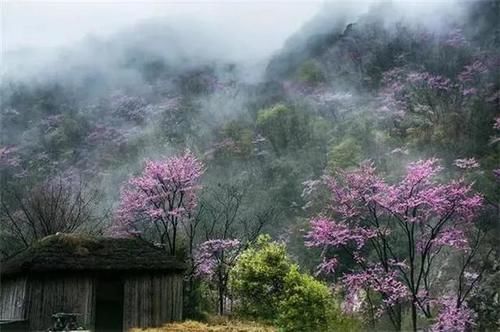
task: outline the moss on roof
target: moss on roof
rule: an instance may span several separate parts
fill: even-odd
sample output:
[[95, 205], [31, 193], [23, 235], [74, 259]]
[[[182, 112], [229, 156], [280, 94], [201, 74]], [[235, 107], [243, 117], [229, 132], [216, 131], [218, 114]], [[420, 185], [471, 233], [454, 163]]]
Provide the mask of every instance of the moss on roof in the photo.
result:
[[74, 271], [112, 271], [116, 270], [125, 271], [143, 271], [147, 270], [168, 271], [181, 271], [185, 269], [185, 265], [176, 258], [168, 255], [165, 251], [139, 239], [125, 238], [93, 237], [65, 234], [59, 234], [46, 237], [27, 249], [1, 263], [1, 275], [8, 275], [29, 272]]

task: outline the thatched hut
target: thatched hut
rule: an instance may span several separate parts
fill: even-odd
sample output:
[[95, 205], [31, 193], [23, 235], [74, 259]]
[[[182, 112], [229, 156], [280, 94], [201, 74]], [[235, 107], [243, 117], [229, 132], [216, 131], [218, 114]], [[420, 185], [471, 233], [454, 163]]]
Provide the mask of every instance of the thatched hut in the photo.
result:
[[29, 331], [46, 330], [52, 325], [52, 315], [58, 312], [79, 314], [79, 324], [94, 331], [126, 331], [131, 328], [157, 326], [170, 321], [180, 320], [182, 315], [182, 291], [184, 264], [157, 248], [143, 241], [132, 239], [98, 238], [88, 238], [62, 234], [47, 237], [32, 247], [3, 262], [1, 268], [0, 321], [23, 321]]

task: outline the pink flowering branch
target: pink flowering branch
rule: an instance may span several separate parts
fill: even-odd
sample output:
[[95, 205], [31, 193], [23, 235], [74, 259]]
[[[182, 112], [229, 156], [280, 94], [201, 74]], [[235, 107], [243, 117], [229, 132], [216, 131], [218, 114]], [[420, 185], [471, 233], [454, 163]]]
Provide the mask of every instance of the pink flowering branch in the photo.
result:
[[226, 240], [217, 239], [206, 241], [200, 244], [195, 254], [196, 270], [195, 275], [204, 279], [211, 280], [217, 273], [221, 269], [232, 264], [234, 261], [234, 254], [240, 246], [240, 241], [236, 239]]
[[466, 332], [474, 325], [474, 317], [475, 315], [473, 311], [465, 305], [457, 306], [457, 299], [452, 296], [446, 296], [435, 303], [442, 308], [441, 309], [438, 314], [436, 321], [431, 327], [430, 332], [447, 331]]
[[161, 245], [166, 245], [171, 254], [175, 254], [177, 236], [179, 223], [188, 222], [197, 204], [197, 192], [200, 187], [199, 180], [203, 172], [203, 165], [192, 153], [188, 151], [181, 155], [169, 158], [163, 161], [151, 161], [147, 162], [142, 174], [129, 180], [128, 184], [122, 188], [121, 201], [115, 215], [115, 221], [112, 230], [115, 235], [130, 235], [139, 236], [144, 233], [155, 233]]
[[[417, 310], [421, 310], [427, 317], [431, 316], [430, 308], [419, 295], [424, 291], [428, 294], [431, 284], [430, 273], [435, 266], [435, 259], [443, 247], [466, 253], [471, 248], [466, 234], [482, 206], [483, 198], [472, 191], [471, 186], [464, 183], [461, 179], [439, 184], [436, 179], [441, 169], [436, 159], [428, 159], [409, 164], [405, 176], [395, 184], [388, 183], [377, 175], [373, 164], [368, 163], [353, 171], [339, 171], [336, 177], [325, 177], [324, 182], [331, 193], [331, 201], [322, 215], [311, 220], [311, 229], [307, 235], [306, 245], [324, 248], [323, 256], [327, 248], [338, 249], [347, 252], [358, 265], [361, 270], [344, 276], [343, 283], [349, 291], [347, 298], [358, 298], [351, 292], [357, 292], [361, 289], [370, 289], [382, 296], [382, 303], [378, 310], [379, 315], [382, 309], [387, 311], [395, 327], [399, 328], [398, 309], [393, 307], [408, 302], [412, 309], [412, 323], [415, 331]], [[320, 269], [333, 273], [337, 264], [337, 257], [324, 257]], [[368, 252], [374, 252], [376, 258], [362, 256]], [[402, 245], [406, 248], [403, 252], [394, 250]], [[467, 160], [466, 165], [474, 164]]]
[[224, 314], [224, 300], [227, 294], [228, 290], [229, 273], [234, 264], [236, 259], [242, 248], [240, 241], [236, 239], [217, 239], [213, 240], [209, 240], [201, 243], [196, 251], [194, 259], [196, 268], [195, 275], [206, 280], [211, 283], [217, 288], [219, 313], [220, 315]]

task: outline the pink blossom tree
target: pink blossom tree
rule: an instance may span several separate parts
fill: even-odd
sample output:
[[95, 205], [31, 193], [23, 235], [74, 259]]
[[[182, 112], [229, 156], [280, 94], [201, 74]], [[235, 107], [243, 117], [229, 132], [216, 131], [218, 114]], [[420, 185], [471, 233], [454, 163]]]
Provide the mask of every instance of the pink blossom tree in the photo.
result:
[[[227, 299], [231, 300], [231, 294], [228, 282], [230, 273], [240, 253], [251, 243], [255, 241], [266, 224], [271, 223], [278, 218], [281, 212], [275, 206], [263, 207], [256, 214], [243, 210], [246, 202], [244, 187], [237, 184], [219, 184], [213, 187], [208, 187], [201, 200], [197, 215], [198, 223], [195, 231], [201, 231], [199, 236], [190, 237], [199, 241], [192, 255], [192, 262], [193, 277], [203, 281], [216, 293], [216, 307], [221, 316], [227, 309]], [[191, 282], [191, 275], [188, 275], [188, 281]]]
[[408, 64], [393, 68], [383, 73], [379, 95], [379, 110], [378, 115], [389, 125], [393, 127], [394, 133], [401, 136], [411, 146], [419, 149], [431, 147], [435, 151], [452, 148], [456, 154], [464, 152], [473, 153], [473, 148], [468, 151], [469, 142], [480, 142], [484, 139], [480, 121], [494, 112], [494, 106], [498, 96], [494, 74], [498, 65], [493, 54], [483, 53], [477, 51], [473, 54], [450, 66], [449, 70], [437, 72], [433, 66], [425, 67], [414, 67]]
[[[428, 318], [432, 317], [432, 295], [441, 296], [435, 290], [441, 264], [437, 258], [443, 252], [451, 251], [466, 252], [472, 250], [467, 235], [482, 204], [482, 197], [472, 191], [471, 186], [460, 179], [442, 183], [436, 179], [441, 168], [436, 158], [408, 164], [406, 175], [398, 182], [392, 185], [377, 175], [373, 164], [367, 163], [353, 171], [339, 171], [337, 176], [325, 176], [324, 181], [331, 195], [330, 203], [321, 215], [311, 220], [311, 229], [306, 237], [308, 246], [323, 248], [323, 262], [319, 268], [328, 273], [334, 272], [340, 258], [331, 254], [332, 250], [345, 252], [357, 263], [358, 269], [344, 275], [341, 280], [346, 292], [346, 309], [353, 306], [352, 300], [359, 300], [359, 292], [364, 291], [370, 308], [376, 310], [375, 315], [386, 312], [396, 328], [401, 329], [401, 306], [408, 303], [411, 310], [413, 330], [417, 331], [417, 313], [422, 313]], [[447, 311], [460, 312], [464, 311], [466, 298], [470, 291], [461, 289], [454, 303], [455, 308]], [[377, 308], [370, 297], [370, 293], [376, 294], [381, 300]], [[467, 287], [473, 287], [476, 282], [470, 282]], [[441, 313], [438, 320], [444, 319]]]
[[200, 244], [195, 254], [196, 270], [195, 274], [207, 281], [215, 285], [217, 292], [218, 311], [220, 315], [224, 315], [224, 301], [227, 294], [229, 277], [229, 270], [233, 267], [242, 246], [239, 240], [235, 239], [216, 239], [206, 241]]
[[123, 235], [146, 236], [158, 242], [168, 250], [170, 254], [175, 255], [179, 228], [180, 224], [189, 221], [197, 204], [197, 192], [200, 187], [199, 180], [204, 171], [202, 164], [191, 152], [187, 151], [181, 155], [174, 156], [162, 161], [148, 161], [141, 175], [132, 178], [122, 190], [120, 204], [116, 212], [115, 220], [112, 230], [115, 235]]

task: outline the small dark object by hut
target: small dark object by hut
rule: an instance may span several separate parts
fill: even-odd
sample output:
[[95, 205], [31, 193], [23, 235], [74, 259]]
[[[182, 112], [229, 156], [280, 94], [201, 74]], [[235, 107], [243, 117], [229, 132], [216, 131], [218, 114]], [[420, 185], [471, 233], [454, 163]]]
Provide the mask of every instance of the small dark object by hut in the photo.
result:
[[52, 314], [53, 322], [53, 327], [48, 330], [48, 332], [65, 331], [70, 331], [79, 329], [81, 330], [84, 328], [79, 327], [77, 321], [77, 317], [81, 314], [73, 313], [57, 313], [53, 315]]
[[167, 255], [165, 251], [138, 239], [108, 238], [93, 238], [62, 234], [46, 237], [30, 248], [3, 262], [1, 266], [0, 321], [26, 321], [30, 331], [45, 331], [53, 325], [52, 316], [57, 313], [78, 313], [77, 325], [96, 331], [125, 331], [134, 327], [151, 327], [182, 319], [182, 289], [184, 264], [173, 257]]

